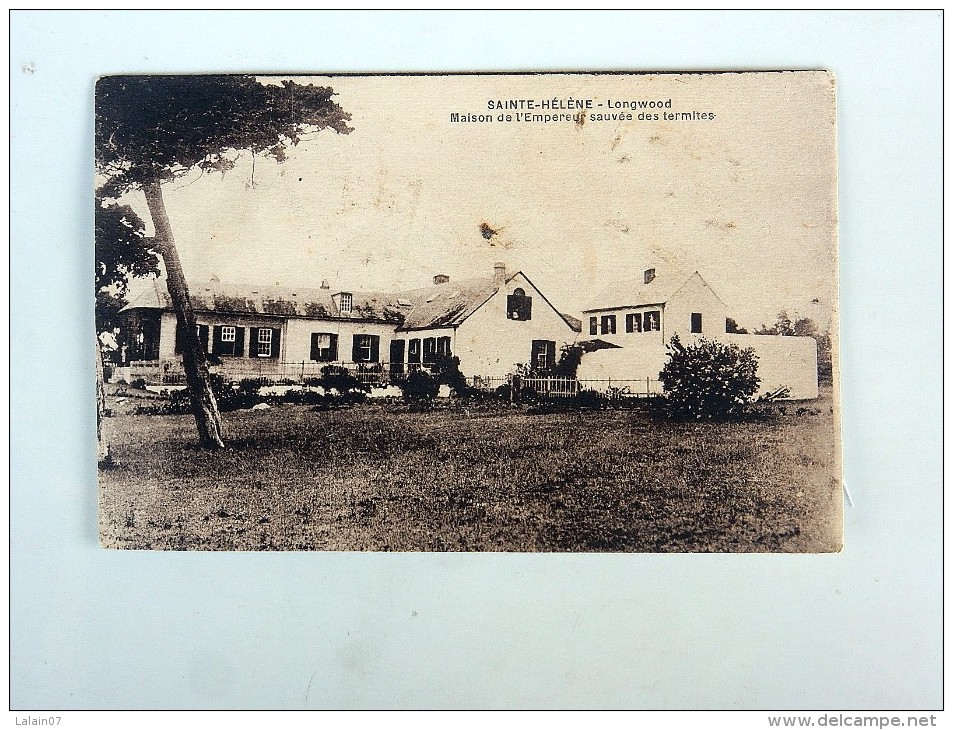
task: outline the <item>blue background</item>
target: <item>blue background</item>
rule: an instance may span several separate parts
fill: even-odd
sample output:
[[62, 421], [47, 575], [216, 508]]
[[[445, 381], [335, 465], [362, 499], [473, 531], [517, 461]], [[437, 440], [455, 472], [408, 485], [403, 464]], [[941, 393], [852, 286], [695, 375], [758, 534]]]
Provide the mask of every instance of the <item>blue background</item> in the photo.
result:
[[[790, 709], [935, 709], [941, 706], [941, 330], [941, 16], [939, 12], [305, 13], [55, 12], [11, 13], [11, 706], [21, 710], [85, 708], [559, 707]], [[108, 73], [237, 71], [686, 70], [828, 68], [838, 77], [844, 472], [855, 506], [846, 510], [846, 549], [839, 555], [216, 554], [104, 551], [97, 544], [92, 297], [92, 96], [95, 77]]]

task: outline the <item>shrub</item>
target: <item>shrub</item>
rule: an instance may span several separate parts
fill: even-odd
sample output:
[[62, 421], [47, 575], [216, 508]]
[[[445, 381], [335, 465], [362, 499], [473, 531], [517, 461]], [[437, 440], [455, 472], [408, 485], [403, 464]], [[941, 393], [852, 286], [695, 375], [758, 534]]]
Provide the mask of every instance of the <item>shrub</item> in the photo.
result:
[[553, 374], [560, 377], [564, 377], [575, 378], [584, 353], [584, 349], [581, 345], [573, 343], [567, 343], [562, 346], [559, 359], [554, 368]]
[[415, 371], [410, 373], [400, 385], [406, 400], [411, 401], [420, 401], [429, 400], [435, 398], [439, 391], [440, 384], [437, 379], [425, 371]]
[[431, 370], [439, 385], [447, 385], [457, 397], [467, 397], [471, 395], [473, 390], [468, 384], [465, 377], [459, 368], [460, 362], [459, 357], [440, 354], [436, 358]]
[[578, 391], [575, 396], [575, 404], [577, 408], [596, 409], [602, 408], [606, 404], [606, 399], [604, 395], [596, 391], [587, 389], [583, 389]]
[[342, 394], [348, 393], [354, 391], [365, 391], [371, 388], [363, 384], [344, 367], [335, 365], [328, 365], [321, 368], [322, 378], [315, 383], [308, 383], [310, 384], [319, 385], [329, 390], [334, 389]]
[[664, 413], [670, 418], [692, 420], [732, 420], [748, 415], [760, 382], [757, 373], [758, 361], [753, 349], [725, 344], [703, 338], [686, 347], [675, 334], [668, 345], [668, 359], [659, 375], [665, 392], [660, 404]]

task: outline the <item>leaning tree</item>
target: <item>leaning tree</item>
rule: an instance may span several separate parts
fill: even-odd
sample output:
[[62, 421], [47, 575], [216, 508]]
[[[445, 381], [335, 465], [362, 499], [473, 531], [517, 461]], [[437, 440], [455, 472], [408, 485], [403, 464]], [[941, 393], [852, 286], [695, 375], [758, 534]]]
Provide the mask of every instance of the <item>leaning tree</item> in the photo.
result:
[[169, 294], [177, 317], [183, 363], [201, 445], [206, 448], [222, 448], [224, 444], [220, 415], [210, 384], [207, 360], [197, 332], [196, 321], [162, 193], [162, 185], [195, 170], [224, 172], [234, 167], [243, 150], [283, 162], [287, 145], [297, 145], [306, 131], [330, 128], [344, 135], [352, 130], [347, 124], [350, 117], [332, 98], [333, 89], [284, 80], [279, 83], [265, 83], [248, 75], [210, 75], [206, 76], [130, 76], [102, 77], [97, 83], [95, 143], [97, 172], [104, 178], [103, 194], [116, 198], [132, 190], [142, 190], [156, 234], [151, 242], [162, 258]]

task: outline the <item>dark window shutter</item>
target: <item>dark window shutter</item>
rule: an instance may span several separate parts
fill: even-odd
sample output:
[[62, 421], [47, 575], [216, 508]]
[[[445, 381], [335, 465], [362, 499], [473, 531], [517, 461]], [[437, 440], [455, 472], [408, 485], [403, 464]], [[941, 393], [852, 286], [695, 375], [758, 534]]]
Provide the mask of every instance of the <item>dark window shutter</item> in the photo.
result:
[[279, 356], [280, 352], [281, 330], [273, 327], [272, 332], [271, 353], [270, 357], [276, 360]]
[[380, 344], [379, 340], [380, 340], [379, 336], [370, 336], [371, 352], [370, 362], [379, 362], [380, 358], [379, 345]]
[[590, 335], [594, 335], [598, 334], [598, 321], [596, 316], [591, 316], [589, 321], [589, 325]]
[[223, 344], [221, 339], [222, 333], [222, 326], [213, 326], [213, 354], [220, 355], [223, 353]]
[[407, 360], [408, 364], [419, 364], [421, 361], [421, 340], [418, 338], [409, 340], [408, 345], [408, 349]]
[[202, 344], [203, 350], [205, 353], [209, 353], [210, 335], [210, 329], [208, 325], [199, 325], [199, 337]]
[[[175, 338], [175, 346], [174, 350], [175, 354], [182, 354], [184, 347], [184, 327], [177, 319], [176, 323]], [[136, 340], [133, 336], [133, 342]]]
[[245, 327], [236, 327], [236, 333], [234, 347], [234, 355], [240, 357], [244, 355], [245, 333]]
[[352, 353], [351, 362], [361, 362], [361, 341], [362, 335], [354, 335], [352, 342]]
[[311, 333], [310, 360], [315, 361], [320, 360], [320, 349], [319, 345], [320, 333]]
[[546, 357], [547, 367], [553, 367], [555, 364], [555, 341], [546, 341]]
[[423, 338], [423, 364], [433, 364], [436, 351], [436, 339], [432, 337]]
[[531, 320], [532, 316], [532, 298], [527, 296], [522, 298], [521, 307], [521, 319], [525, 321]]
[[257, 358], [258, 354], [258, 336], [259, 328], [253, 327], [249, 329], [249, 339], [248, 358]]
[[332, 362], [338, 359], [338, 334], [330, 334], [329, 355], [328, 359]]

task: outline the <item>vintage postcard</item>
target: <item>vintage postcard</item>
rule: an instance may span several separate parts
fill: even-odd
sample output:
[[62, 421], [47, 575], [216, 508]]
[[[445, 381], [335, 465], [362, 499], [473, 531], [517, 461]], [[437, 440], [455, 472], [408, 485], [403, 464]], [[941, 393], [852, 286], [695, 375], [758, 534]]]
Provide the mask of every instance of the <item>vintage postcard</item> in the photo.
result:
[[184, 550], [708, 552], [833, 552], [842, 546], [837, 346], [835, 81], [826, 71], [729, 73], [262, 76], [108, 76], [96, 86], [96, 298], [101, 544], [110, 548]]

